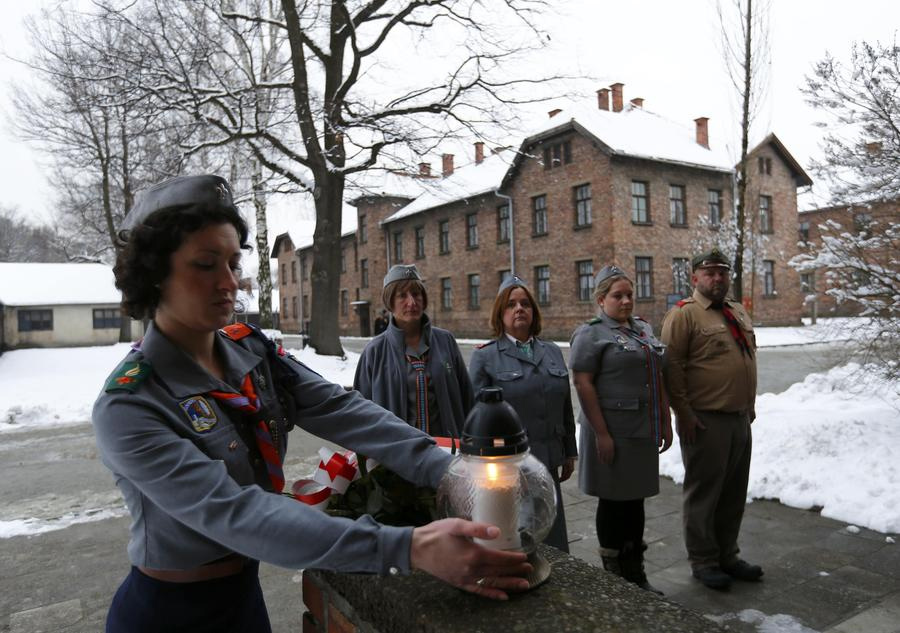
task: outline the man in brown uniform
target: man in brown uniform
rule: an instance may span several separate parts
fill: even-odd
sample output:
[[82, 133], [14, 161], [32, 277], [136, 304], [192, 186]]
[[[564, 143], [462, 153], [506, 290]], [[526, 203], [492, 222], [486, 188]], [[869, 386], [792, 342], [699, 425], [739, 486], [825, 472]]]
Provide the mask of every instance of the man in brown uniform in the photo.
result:
[[694, 292], [692, 297], [678, 302], [664, 318], [661, 339], [667, 346], [668, 361], [665, 379], [671, 405], [675, 411], [685, 469], [683, 515], [685, 539], [693, 576], [710, 588], [727, 589], [733, 578], [756, 582], [763, 574], [762, 569], [739, 558], [738, 538], [746, 497], [752, 444], [750, 425], [755, 417], [756, 369], [756, 346], [751, 321], [741, 305], [726, 298], [730, 284], [730, 262], [717, 248], [692, 259]]

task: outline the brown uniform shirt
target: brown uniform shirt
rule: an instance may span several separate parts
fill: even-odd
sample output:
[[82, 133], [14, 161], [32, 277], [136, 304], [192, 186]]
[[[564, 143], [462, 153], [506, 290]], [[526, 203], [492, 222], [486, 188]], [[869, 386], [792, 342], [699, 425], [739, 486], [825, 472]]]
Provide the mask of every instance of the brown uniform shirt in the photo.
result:
[[736, 412], [749, 411], [753, 419], [757, 381], [755, 336], [749, 316], [740, 304], [727, 299], [725, 303], [737, 318], [753, 351], [752, 357], [743, 352], [733, 337], [721, 311], [710, 307], [711, 301], [695, 290], [692, 297], [681, 302], [668, 312], [663, 323], [661, 339], [667, 346], [667, 362], [665, 380], [671, 405], [679, 417], [692, 418], [691, 410]]

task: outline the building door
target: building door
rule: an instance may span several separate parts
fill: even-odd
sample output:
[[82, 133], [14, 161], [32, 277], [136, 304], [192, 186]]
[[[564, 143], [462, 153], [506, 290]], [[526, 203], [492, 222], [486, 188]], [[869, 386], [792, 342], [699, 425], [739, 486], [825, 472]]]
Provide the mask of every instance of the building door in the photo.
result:
[[371, 336], [371, 328], [369, 302], [367, 301], [363, 301], [359, 302], [354, 302], [355, 304], [356, 311], [359, 317], [360, 329], [360, 336], [368, 337]]

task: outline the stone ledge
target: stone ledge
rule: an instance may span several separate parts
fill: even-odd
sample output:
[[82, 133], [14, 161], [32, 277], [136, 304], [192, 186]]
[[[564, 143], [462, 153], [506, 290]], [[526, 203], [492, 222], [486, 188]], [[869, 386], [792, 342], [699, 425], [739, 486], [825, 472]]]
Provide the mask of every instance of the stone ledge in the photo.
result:
[[327, 612], [336, 607], [346, 619], [339, 628], [328, 622], [326, 613], [312, 613], [318, 632], [333, 630], [364, 633], [455, 633], [464, 631], [475, 633], [564, 631], [574, 633], [652, 632], [656, 633], [722, 631], [720, 626], [695, 612], [644, 591], [592, 565], [550, 547], [542, 547], [542, 551], [552, 563], [552, 574], [547, 582], [531, 592], [512, 596], [508, 602], [489, 601], [453, 588], [425, 574], [417, 572], [407, 577], [384, 577], [344, 574], [314, 570], [304, 572], [304, 585], [311, 584], [320, 590], [328, 603]]

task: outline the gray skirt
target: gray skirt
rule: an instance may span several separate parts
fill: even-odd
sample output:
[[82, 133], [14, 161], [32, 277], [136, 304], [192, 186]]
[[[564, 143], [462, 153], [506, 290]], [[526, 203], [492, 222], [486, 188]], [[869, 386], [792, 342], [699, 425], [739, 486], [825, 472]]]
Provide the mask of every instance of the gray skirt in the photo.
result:
[[590, 424], [583, 420], [580, 425], [578, 482], [580, 490], [586, 494], [609, 500], [630, 500], [655, 496], [659, 491], [659, 457], [656, 442], [650, 438], [623, 438], [613, 437], [614, 445], [614, 458], [612, 464], [601, 464], [597, 458], [594, 432]]

